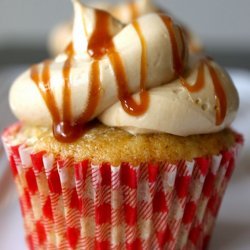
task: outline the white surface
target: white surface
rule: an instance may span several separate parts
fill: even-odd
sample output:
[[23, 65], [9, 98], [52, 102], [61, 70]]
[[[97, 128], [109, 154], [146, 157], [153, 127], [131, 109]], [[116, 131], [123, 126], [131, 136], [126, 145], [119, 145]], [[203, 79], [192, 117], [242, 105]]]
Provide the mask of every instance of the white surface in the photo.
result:
[[[250, 0], [211, 0], [207, 1], [195, 0], [151, 0], [156, 3], [170, 10], [175, 16], [188, 25], [200, 36], [207, 46], [218, 47], [225, 49], [236, 48], [236, 49], [249, 50], [250, 38], [249, 26], [250, 20]], [[72, 13], [71, 0], [45, 0], [41, 1], [35, 0], [0, 0], [0, 43], [6, 46], [11, 43], [18, 44], [22, 43], [23, 45], [32, 44], [46, 44], [47, 34], [56, 23], [63, 21], [71, 17]], [[99, 2], [104, 0], [82, 0], [83, 3]], [[105, 0], [111, 3], [119, 2], [117, 0]], [[121, 3], [130, 0], [119, 0]]]
[[[235, 82], [240, 94], [241, 104], [239, 113], [233, 127], [245, 135], [245, 145], [242, 153], [240, 162], [234, 174], [224, 199], [219, 215], [211, 243], [210, 250], [250, 250], [250, 186], [250, 133], [250, 72], [235, 70], [231, 70], [231, 74]], [[11, 175], [7, 167], [6, 160], [0, 156], [0, 250], [22, 250], [26, 248], [23, 236], [22, 221], [16, 194]], [[0, 70], [0, 128], [1, 130], [14, 119], [9, 112], [7, 101], [8, 91], [8, 87], [15, 76], [19, 73], [21, 69], [9, 68], [10, 69]]]

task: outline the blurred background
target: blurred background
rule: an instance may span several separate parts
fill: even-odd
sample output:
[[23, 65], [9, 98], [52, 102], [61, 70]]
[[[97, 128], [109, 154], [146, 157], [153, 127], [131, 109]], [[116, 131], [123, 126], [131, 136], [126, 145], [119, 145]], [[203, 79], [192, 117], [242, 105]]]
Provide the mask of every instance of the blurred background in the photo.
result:
[[[207, 1], [195, 0], [155, 0], [155, 3], [174, 14], [177, 18], [188, 25], [201, 39], [204, 44], [209, 55], [210, 55], [225, 66], [236, 67], [250, 68], [250, 0], [211, 0]], [[12, 64], [37, 62], [47, 56], [47, 40], [50, 30], [57, 24], [71, 18], [73, 10], [72, 9], [71, 0], [0, 0], [0, 67]], [[93, 3], [93, 0], [81, 0], [86, 3]], [[118, 0], [108, 0], [112, 3], [118, 2]]]

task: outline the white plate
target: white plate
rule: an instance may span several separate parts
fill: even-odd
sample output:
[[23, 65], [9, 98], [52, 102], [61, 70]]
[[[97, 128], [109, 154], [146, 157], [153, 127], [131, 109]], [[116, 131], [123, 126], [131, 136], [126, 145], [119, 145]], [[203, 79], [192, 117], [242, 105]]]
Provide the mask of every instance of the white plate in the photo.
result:
[[[245, 140], [245, 144], [238, 167], [235, 172], [225, 195], [214, 232], [210, 248], [212, 250], [250, 250], [250, 158], [250, 83], [250, 72], [238, 70], [231, 70], [230, 73], [235, 82], [240, 94], [241, 104], [237, 119], [234, 123], [233, 127], [244, 134]], [[26, 249], [25, 243], [23, 237], [22, 221], [14, 185], [5, 158], [0, 156], [0, 250], [21, 250]], [[20, 68], [11, 68], [0, 71], [0, 129], [2, 129], [13, 121], [13, 117], [11, 116], [8, 108], [7, 99], [8, 83], [10, 83], [20, 71]]]

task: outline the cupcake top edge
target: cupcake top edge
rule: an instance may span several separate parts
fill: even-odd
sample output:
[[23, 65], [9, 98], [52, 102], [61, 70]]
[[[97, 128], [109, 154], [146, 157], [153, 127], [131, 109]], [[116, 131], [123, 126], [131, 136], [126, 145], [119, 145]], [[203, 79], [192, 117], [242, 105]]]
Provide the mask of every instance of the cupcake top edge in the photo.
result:
[[122, 128], [134, 134], [160, 132], [183, 136], [217, 132], [230, 125], [234, 119], [239, 105], [239, 99], [238, 94], [230, 77], [216, 62], [200, 53], [193, 53], [190, 48], [185, 29], [166, 14], [150, 13], [133, 20], [128, 24], [124, 24], [107, 12], [87, 7], [78, 1], [73, 0], [75, 15], [73, 25], [72, 40], [64, 51], [55, 58], [33, 66], [19, 77], [12, 86], [9, 100], [12, 111], [24, 123], [37, 126], [52, 126], [53, 132], [56, 139], [62, 142], [72, 142], [81, 136], [88, 127], [88, 122], [97, 118], [105, 125]]
[[47, 154], [61, 160], [74, 159], [74, 162], [79, 163], [85, 160], [89, 160], [93, 163], [97, 165], [104, 163], [109, 163], [113, 166], [118, 166], [124, 162], [137, 166], [143, 163], [157, 163], [164, 162], [174, 164], [179, 161], [192, 161], [198, 158], [208, 158], [220, 155], [223, 151], [233, 151], [240, 141], [238, 141], [239, 135], [230, 129], [225, 129], [219, 132], [210, 134], [187, 136], [189, 137], [176, 136], [166, 133], [144, 134], [134, 136], [127, 132], [118, 128], [108, 127], [100, 123], [96, 122], [95, 126], [88, 130], [83, 136], [73, 143], [62, 143], [57, 141], [49, 128], [43, 127], [24, 125], [19, 126], [15, 125], [8, 128], [3, 136], [4, 144], [9, 147], [20, 148], [18, 147], [30, 149], [33, 154]]

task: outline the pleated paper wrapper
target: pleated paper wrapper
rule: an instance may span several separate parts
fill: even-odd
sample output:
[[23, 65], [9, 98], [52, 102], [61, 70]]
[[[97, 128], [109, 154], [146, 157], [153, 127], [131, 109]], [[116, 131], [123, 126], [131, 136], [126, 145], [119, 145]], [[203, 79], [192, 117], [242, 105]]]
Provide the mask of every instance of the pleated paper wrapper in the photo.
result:
[[62, 159], [47, 152], [36, 152], [25, 144], [19, 145], [13, 144], [11, 135], [16, 133], [18, 126], [13, 126], [4, 132], [3, 140], [18, 191], [20, 204], [24, 223], [27, 244], [29, 249], [126, 249], [130, 250], [135, 249], [179, 249], [183, 250], [206, 249], [212, 232], [223, 195], [235, 165], [236, 157], [242, 144], [242, 137], [237, 135], [236, 144], [230, 150], [224, 151], [217, 155], [193, 159], [192, 161], [180, 161], [173, 164], [166, 162], [161, 162], [157, 164], [145, 163], [135, 166], [125, 161], [119, 166], [112, 166], [108, 161], [95, 166], [90, 160], [75, 163], [74, 158]]

